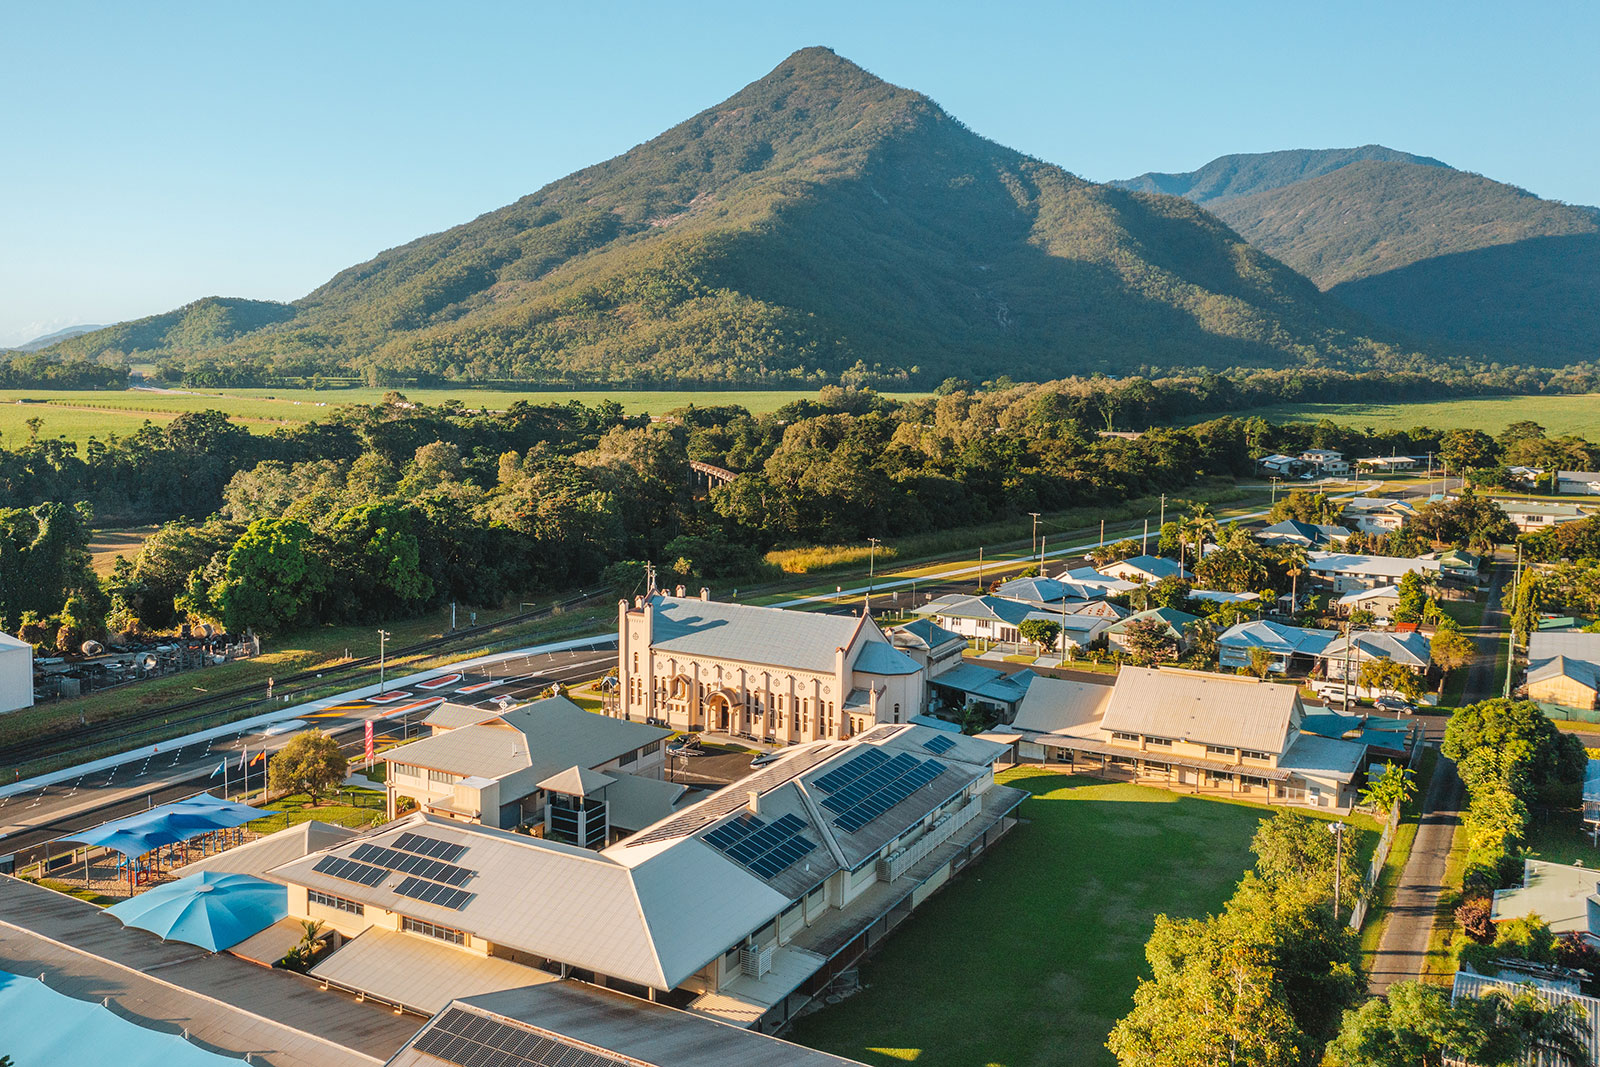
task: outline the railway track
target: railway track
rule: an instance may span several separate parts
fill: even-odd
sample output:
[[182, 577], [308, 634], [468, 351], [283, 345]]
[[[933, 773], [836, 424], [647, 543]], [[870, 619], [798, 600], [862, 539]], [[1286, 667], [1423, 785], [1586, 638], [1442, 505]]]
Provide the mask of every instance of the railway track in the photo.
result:
[[[105, 721], [75, 726], [0, 747], [0, 768], [12, 767], [111, 740], [125, 740], [136, 748], [140, 738], [156, 732], [169, 733], [174, 726], [242, 718], [316, 689], [325, 689], [334, 681], [349, 689], [358, 684], [361, 675], [379, 666], [378, 655], [354, 659], [330, 668], [306, 670], [275, 681], [269, 706], [259, 684], [221, 691], [202, 697], [130, 713]], [[583, 594], [495, 622], [462, 629], [438, 638], [388, 650], [383, 657], [386, 664], [467, 643], [506, 628], [546, 618], [593, 600], [598, 594]]]

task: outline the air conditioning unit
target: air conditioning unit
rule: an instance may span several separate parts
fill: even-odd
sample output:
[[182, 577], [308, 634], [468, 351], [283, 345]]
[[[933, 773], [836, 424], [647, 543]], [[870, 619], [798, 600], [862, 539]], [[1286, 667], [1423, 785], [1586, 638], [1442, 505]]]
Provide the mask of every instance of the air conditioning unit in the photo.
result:
[[744, 975], [759, 979], [770, 973], [775, 945], [760, 947], [747, 945], [741, 948], [741, 970]]

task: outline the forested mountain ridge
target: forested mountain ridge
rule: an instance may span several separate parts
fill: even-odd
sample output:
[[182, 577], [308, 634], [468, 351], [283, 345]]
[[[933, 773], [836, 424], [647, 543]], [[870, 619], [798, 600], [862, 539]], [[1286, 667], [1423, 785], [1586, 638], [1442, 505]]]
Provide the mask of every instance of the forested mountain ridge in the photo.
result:
[[[580, 171], [464, 225], [408, 243], [341, 273], [292, 306], [293, 316], [199, 348], [169, 349], [168, 360], [300, 374], [350, 367], [373, 378], [520, 379], [628, 383], [936, 380], [975, 369], [1029, 379], [1156, 366], [1368, 365], [1400, 357], [1393, 347], [1369, 338], [1370, 324], [1182, 199], [1132, 193], [1095, 184], [979, 137], [918, 93], [890, 85], [828, 50], [802, 50], [734, 96], [622, 155]], [[119, 338], [104, 330], [59, 347], [86, 356], [119, 349]]]
[[1378, 145], [1354, 149], [1225, 156], [1187, 175], [1147, 174], [1116, 185], [1134, 188], [1160, 188], [1199, 202], [1253, 245], [1289, 265], [1352, 308], [1410, 338], [1414, 344], [1473, 356], [1550, 366], [1596, 359], [1600, 346], [1600, 210], [1542, 199], [1524, 189]]
[[198, 353], [213, 349], [245, 334], [273, 324], [286, 322], [295, 316], [295, 308], [289, 304], [240, 298], [206, 297], [172, 311], [125, 322], [72, 336], [41, 350], [67, 359], [92, 358], [112, 350], [136, 358]]

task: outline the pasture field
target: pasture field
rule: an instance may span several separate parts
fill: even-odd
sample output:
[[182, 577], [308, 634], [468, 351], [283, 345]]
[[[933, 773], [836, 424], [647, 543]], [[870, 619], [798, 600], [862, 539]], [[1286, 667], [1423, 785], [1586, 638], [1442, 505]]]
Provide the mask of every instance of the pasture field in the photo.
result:
[[[181, 413], [211, 409], [221, 410], [253, 432], [266, 433], [280, 426], [325, 419], [340, 405], [376, 403], [388, 392], [380, 388], [346, 389], [131, 390], [112, 391], [19, 389], [0, 389], [0, 444], [15, 447], [28, 438], [27, 419], [42, 419], [41, 437], [61, 437], [79, 445], [90, 438], [132, 434], [147, 420], [163, 425]], [[704, 406], [741, 405], [758, 414], [774, 411], [793, 400], [817, 397], [817, 391], [646, 391], [632, 390], [532, 391], [418, 388], [401, 390], [411, 401], [436, 406], [454, 398], [470, 409], [502, 410], [519, 401], [537, 404], [576, 401], [591, 405], [610, 400], [619, 403], [630, 414], [658, 414], [693, 403]], [[905, 399], [927, 395], [923, 393], [886, 393], [890, 398]]]
[[[999, 780], [1032, 793], [1018, 812], [1024, 823], [909, 917], [861, 968], [863, 992], [799, 1019], [789, 1037], [797, 1042], [878, 1067], [914, 1062], [920, 1067], [987, 1064], [991, 1067], [1099, 1067], [1116, 1063], [1103, 1044], [1117, 1020], [1129, 1010], [1138, 979], [1149, 972], [1143, 951], [1157, 913], [1196, 918], [1219, 910], [1251, 863], [1250, 838], [1269, 810], [1261, 806], [1187, 796], [1148, 787], [1054, 774], [1039, 767], [1005, 771]], [[1359, 816], [1351, 823], [1371, 830], [1371, 821]], [[914, 1010], [917, 1005], [938, 1005], [940, 1010]]]
[[[1600, 394], [1486, 397], [1428, 402], [1277, 405], [1234, 414], [1259, 416], [1273, 422], [1317, 422], [1325, 418], [1338, 424], [1379, 429], [1408, 429], [1419, 426], [1443, 429], [1479, 429], [1494, 435], [1516, 420], [1531, 420], [1543, 426], [1550, 435], [1577, 434], [1593, 440], [1600, 439]], [[1215, 414], [1199, 416], [1187, 421], [1196, 422], [1219, 416]]]

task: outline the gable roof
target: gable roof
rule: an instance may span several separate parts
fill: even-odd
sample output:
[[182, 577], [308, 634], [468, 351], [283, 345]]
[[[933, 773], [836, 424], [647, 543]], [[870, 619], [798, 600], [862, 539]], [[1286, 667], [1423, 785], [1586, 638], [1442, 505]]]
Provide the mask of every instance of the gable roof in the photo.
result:
[[918, 615], [940, 615], [957, 618], [985, 619], [1015, 625], [1021, 622], [1035, 609], [1034, 605], [1017, 600], [991, 595], [945, 594], [915, 610]]
[[912, 647], [920, 647], [931, 651], [956, 641], [964, 646], [966, 639], [958, 634], [939, 626], [932, 618], [924, 617], [909, 621], [890, 630], [887, 635], [894, 644]]
[[908, 675], [918, 673], [922, 668], [914, 659], [888, 641], [869, 641], [863, 645], [852, 669], [866, 673], [884, 676]]
[[1555, 631], [1537, 630], [1529, 637], [1528, 650], [1529, 680], [1535, 680], [1535, 672], [1557, 658], [1564, 658], [1567, 662], [1565, 669], [1570, 670], [1573, 663], [1581, 663], [1600, 668], [1600, 633], [1587, 633], [1580, 630], [1561, 630]]
[[1189, 577], [1189, 571], [1178, 562], [1161, 557], [1145, 554], [1118, 561], [1106, 566], [1111, 567], [1122, 566], [1132, 568], [1158, 579], [1169, 577]]
[[1370, 589], [1356, 590], [1339, 597], [1335, 603], [1340, 605], [1355, 604], [1368, 600], [1377, 599], [1399, 599], [1399, 586], [1391, 584]]
[[1442, 568], [1438, 559], [1408, 558], [1329, 552], [1312, 552], [1309, 568], [1315, 574], [1337, 574], [1342, 573], [1393, 578], [1399, 578], [1412, 571], [1420, 572], [1438, 571]]
[[236, 873], [265, 878], [271, 869], [314, 852], [320, 851], [359, 836], [360, 831], [315, 820], [309, 820], [185, 865], [182, 873], [186, 875], [207, 870], [219, 873]]
[[1313, 547], [1326, 545], [1350, 536], [1351, 531], [1342, 526], [1327, 524], [1312, 524], [1293, 519], [1287, 519], [1262, 529], [1256, 535], [1257, 539], [1265, 541], [1296, 541]]
[[1015, 729], [1047, 734], [1062, 733], [1095, 732], [1111, 701], [1114, 686], [1110, 685], [1062, 679], [1042, 675], [1033, 679], [1018, 709], [1013, 725]]
[[857, 615], [839, 615], [657, 595], [651, 598], [646, 608], [651, 612], [651, 648], [660, 651], [819, 672], [833, 672], [836, 650], [850, 648], [859, 633], [878, 634], [875, 624]]
[[[1353, 641], [1355, 658], [1383, 659], [1415, 668], [1427, 668], [1431, 663], [1431, 649], [1429, 639], [1418, 631], [1413, 630], [1405, 632], [1369, 631], [1357, 632]], [[1338, 636], [1333, 639], [1317, 654], [1319, 658], [1340, 659], [1346, 655], [1346, 637]]]
[[1109, 632], [1118, 633], [1126, 632], [1130, 625], [1138, 620], [1153, 619], [1164, 623], [1172, 630], [1181, 635], [1184, 629], [1198, 620], [1197, 616], [1168, 607], [1159, 607], [1134, 614], [1107, 627]]
[[1235, 624], [1217, 638], [1219, 645], [1230, 647], [1261, 647], [1278, 654], [1318, 655], [1329, 642], [1338, 636], [1336, 631], [1291, 626], [1267, 620], [1255, 620]]
[[1095, 600], [1105, 597], [1109, 591], [1104, 585], [1041, 577], [1011, 579], [996, 587], [996, 595], [1037, 603], [1052, 603], [1075, 600]]
[[1295, 686], [1258, 681], [1247, 677], [1177, 670], [1161, 670], [1124, 666], [1119, 673], [1103, 722], [1104, 730], [1164, 737], [1179, 740], [1280, 753], [1300, 712], [1299, 694]]
[[31, 657], [33, 649], [29, 643], [13, 637], [0, 631], [0, 649], [26, 649]]
[[1530, 684], [1565, 677], [1600, 692], [1600, 669], [1593, 664], [1581, 660], [1571, 659], [1563, 655], [1558, 655], [1529, 670], [1525, 681]]

